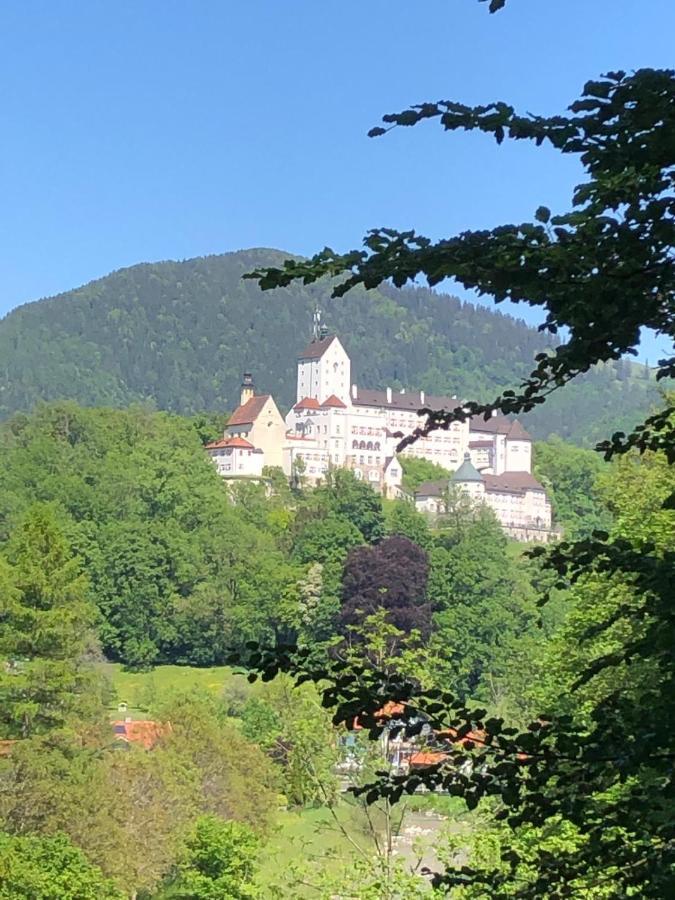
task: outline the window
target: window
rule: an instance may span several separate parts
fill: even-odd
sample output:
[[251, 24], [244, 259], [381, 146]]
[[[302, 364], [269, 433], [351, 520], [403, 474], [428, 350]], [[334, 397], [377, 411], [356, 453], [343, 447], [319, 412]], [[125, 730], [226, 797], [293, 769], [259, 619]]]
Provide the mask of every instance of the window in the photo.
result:
[[372, 450], [373, 448], [373, 443], [372, 441], [368, 441], [366, 445], [366, 449], [368, 450]]
[[352, 443], [352, 449], [358, 449], [359, 447], [359, 442], [355, 440], [353, 440]]

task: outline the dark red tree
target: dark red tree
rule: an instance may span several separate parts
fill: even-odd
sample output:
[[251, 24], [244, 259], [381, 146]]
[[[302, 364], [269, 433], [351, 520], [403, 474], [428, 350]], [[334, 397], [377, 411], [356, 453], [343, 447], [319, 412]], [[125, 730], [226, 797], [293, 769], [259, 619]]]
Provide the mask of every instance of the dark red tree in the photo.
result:
[[342, 587], [342, 606], [340, 616], [340, 624], [343, 630], [352, 625], [358, 625], [365, 617], [385, 608], [390, 623], [407, 633], [416, 628], [425, 638], [429, 634], [431, 622], [431, 608], [426, 596], [429, 564], [426, 552], [406, 537], [394, 535], [373, 546], [359, 546], [350, 551], [345, 565]]

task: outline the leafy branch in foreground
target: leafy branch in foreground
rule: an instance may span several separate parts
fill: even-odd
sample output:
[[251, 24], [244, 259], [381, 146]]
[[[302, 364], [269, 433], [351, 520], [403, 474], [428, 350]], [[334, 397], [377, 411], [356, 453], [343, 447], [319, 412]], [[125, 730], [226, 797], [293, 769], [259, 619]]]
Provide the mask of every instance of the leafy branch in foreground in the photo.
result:
[[[641, 328], [647, 327], [673, 338], [675, 331], [675, 196], [675, 73], [671, 70], [642, 69], [630, 75], [615, 71], [586, 84], [581, 98], [570, 106], [571, 115], [548, 117], [518, 114], [505, 102], [473, 107], [450, 101], [422, 104], [383, 118], [387, 127], [372, 129], [372, 137], [396, 127], [412, 126], [428, 119], [438, 119], [445, 130], [479, 130], [493, 135], [499, 144], [506, 138], [550, 144], [561, 153], [578, 155], [589, 177], [574, 190], [571, 212], [554, 216], [543, 206], [536, 211], [535, 221], [470, 232], [435, 242], [415, 233], [383, 228], [370, 231], [364, 240], [364, 250], [338, 254], [328, 248], [308, 260], [286, 260], [281, 268], [264, 268], [249, 274], [264, 290], [287, 285], [299, 278], [307, 285], [325, 276], [340, 278], [332, 293], [339, 298], [359, 283], [369, 290], [390, 279], [398, 287], [423, 275], [431, 286], [451, 277], [477, 294], [543, 308], [548, 312], [540, 330], [566, 333], [566, 341], [550, 353], [538, 354], [535, 367], [518, 392], [505, 391], [490, 404], [469, 402], [453, 410], [424, 410], [428, 422], [401, 442], [400, 449], [432, 431], [476, 415], [490, 416], [495, 409], [507, 414], [529, 412], [549, 395], [597, 363], [636, 353]], [[644, 429], [624, 441], [622, 435], [602, 446], [608, 457], [631, 446], [642, 447], [649, 436]], [[672, 377], [675, 357], [659, 361], [656, 377]], [[675, 432], [669, 431], [660, 440], [673, 444]]]

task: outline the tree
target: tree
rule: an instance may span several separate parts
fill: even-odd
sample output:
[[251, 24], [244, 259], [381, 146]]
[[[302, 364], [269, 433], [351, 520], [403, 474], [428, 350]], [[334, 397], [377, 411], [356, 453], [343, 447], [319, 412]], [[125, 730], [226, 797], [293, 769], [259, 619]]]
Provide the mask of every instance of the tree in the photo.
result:
[[92, 669], [84, 660], [84, 654], [91, 640], [94, 612], [88, 598], [88, 584], [81, 571], [80, 561], [74, 557], [52, 507], [37, 504], [30, 509], [14, 534], [7, 548], [11, 568], [0, 561], [0, 576], [9, 581], [0, 599], [2, 614], [0, 618], [0, 655], [8, 661], [0, 675], [0, 723], [6, 737], [27, 737], [61, 727], [76, 716], [87, 719], [86, 710], [93, 707], [97, 688]]
[[328, 472], [325, 484], [318, 487], [313, 494], [313, 504], [323, 510], [328, 510], [337, 516], [348, 520], [361, 534], [367, 543], [374, 543], [384, 535], [382, 504], [380, 497], [367, 483], [357, 479], [351, 470], [338, 468]]
[[1, 900], [72, 900], [123, 900], [124, 894], [116, 888], [113, 882], [105, 878], [99, 868], [91, 864], [83, 853], [73, 845], [65, 835], [43, 836], [30, 835], [12, 836], [0, 833], [0, 896]]
[[343, 629], [351, 625], [356, 625], [380, 609], [385, 609], [392, 625], [408, 633], [414, 629], [427, 637], [430, 627], [430, 609], [426, 595], [429, 566], [427, 555], [421, 548], [405, 537], [397, 535], [385, 539], [373, 547], [358, 547], [351, 551], [346, 562], [342, 586], [342, 606], [340, 614], [340, 623]]
[[412, 503], [404, 500], [396, 500], [387, 504], [385, 515], [385, 530], [388, 535], [400, 535], [406, 537], [428, 552], [432, 540], [430, 530], [426, 520], [422, 513], [418, 512]]
[[214, 816], [202, 816], [195, 823], [186, 841], [184, 853], [178, 867], [178, 876], [171, 890], [171, 896], [185, 900], [249, 900], [261, 896], [252, 882], [256, 869], [260, 841], [249, 827], [235, 822], [226, 822]]
[[[326, 275], [340, 278], [333, 291], [337, 298], [359, 285], [371, 290], [390, 278], [397, 287], [422, 275], [433, 286], [449, 277], [491, 298], [541, 306], [547, 315], [542, 328], [554, 334], [564, 328], [565, 341], [535, 357], [536, 366], [517, 391], [508, 390], [489, 403], [470, 401], [450, 411], [426, 410], [427, 422], [399, 444], [399, 451], [434, 430], [477, 415], [529, 413], [597, 363], [610, 363], [634, 351], [646, 326], [671, 339], [675, 336], [675, 144], [675, 72], [643, 69], [633, 73], [612, 72], [588, 83], [568, 114], [551, 117], [520, 115], [504, 102], [474, 108], [457, 102], [424, 103], [384, 118], [385, 126], [371, 130], [372, 137], [431, 118], [448, 130], [477, 129], [495, 137], [530, 140], [579, 157], [588, 178], [574, 190], [571, 211], [557, 215], [540, 206], [531, 222], [463, 234], [434, 243], [412, 231], [375, 230], [366, 235], [364, 250], [339, 255], [327, 248], [310, 260], [286, 260], [283, 267], [252, 272], [263, 288], [281, 287], [300, 277], [306, 285]], [[423, 700], [435, 724], [456, 727], [459, 740], [471, 730], [481, 730], [480, 763], [463, 776], [459, 749], [423, 780], [463, 797], [471, 809], [486, 796], [499, 796], [505, 806], [498, 815], [515, 830], [561, 820], [584, 832], [585, 840], [553, 855], [542, 844], [527, 860], [533, 875], [524, 882], [519, 878], [524, 855], [514, 840], [501, 855], [505, 868], [452, 870], [443, 879], [447, 885], [483, 890], [490, 897], [536, 898], [574, 896], [581, 877], [585, 888], [610, 881], [617, 896], [665, 897], [675, 892], [675, 827], [672, 779], [673, 735], [663, 725], [673, 718], [672, 601], [673, 551], [641, 531], [627, 536], [615, 531], [538, 552], [564, 585], [571, 582], [592, 595], [598, 582], [607, 583], [611, 597], [586, 635], [600, 637], [618, 630], [619, 643], [585, 663], [574, 684], [580, 686], [604, 673], [609, 678], [628, 664], [653, 673], [648, 681], [592, 704], [592, 715], [575, 720], [548, 712], [520, 733], [480, 709], [469, 710], [449, 692], [438, 689]], [[661, 452], [664, 466], [675, 463], [675, 406], [672, 400], [629, 434], [617, 432], [599, 446], [607, 459], [631, 450]], [[341, 675], [327, 690], [327, 699], [338, 703], [337, 720], [354, 714], [354, 705], [368, 703]], [[383, 779], [367, 788], [368, 795], [400, 799], [407, 780]], [[675, 493], [670, 486], [661, 494], [661, 509], [672, 518]], [[674, 357], [658, 362], [657, 378], [675, 375]], [[491, 12], [504, 7], [504, 0], [490, 0]], [[395, 692], [409, 696], [413, 687], [398, 685]]]
[[608, 468], [595, 452], [574, 447], [557, 438], [552, 438], [545, 442], [536, 443], [534, 449], [534, 472], [547, 489], [554, 511], [555, 520], [563, 526], [566, 537], [571, 538], [590, 536], [594, 530], [607, 528], [611, 518], [601, 500], [597, 482], [602, 472]]
[[529, 585], [519, 572], [507, 549], [507, 539], [490, 509], [469, 510], [465, 519], [454, 522], [440, 533], [430, 552], [430, 572], [427, 595], [434, 611], [432, 644], [439, 659], [440, 670], [447, 673], [449, 683], [461, 696], [487, 698], [492, 680], [503, 676], [515, 642], [534, 627], [535, 617], [534, 597]]

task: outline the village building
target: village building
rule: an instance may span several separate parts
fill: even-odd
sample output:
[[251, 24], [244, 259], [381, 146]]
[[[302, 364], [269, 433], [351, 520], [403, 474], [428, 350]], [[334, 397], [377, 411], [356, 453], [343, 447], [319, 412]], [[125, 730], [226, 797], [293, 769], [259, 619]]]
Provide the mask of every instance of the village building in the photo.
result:
[[407, 497], [419, 510], [433, 517], [442, 513], [448, 485], [441, 481], [422, 485], [412, 498], [402, 488], [402, 471], [398, 456], [424, 458], [454, 473], [452, 483], [475, 500], [492, 508], [505, 530], [520, 540], [548, 540], [551, 533], [551, 508], [542, 485], [532, 476], [532, 439], [519, 422], [497, 414], [487, 420], [472, 418], [432, 432], [396, 454], [399, 441], [426, 422], [425, 409], [452, 411], [463, 404], [456, 396], [439, 396], [420, 391], [363, 388], [351, 382], [351, 360], [337, 335], [329, 335], [315, 312], [313, 338], [298, 355], [296, 401], [284, 419], [270, 394], [256, 394], [250, 373], [244, 375], [239, 406], [230, 417], [221, 440], [208, 444], [206, 449], [223, 478], [262, 479], [264, 466], [280, 467], [291, 481], [315, 484], [325, 479], [331, 468], [347, 468], [386, 497]]

